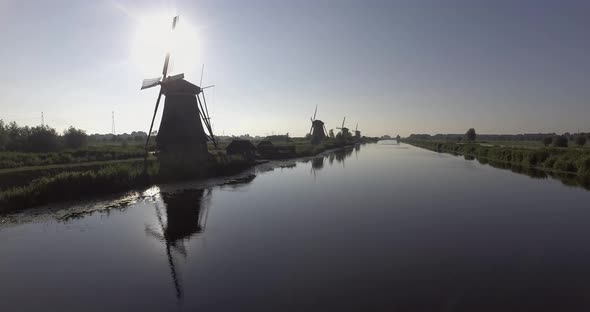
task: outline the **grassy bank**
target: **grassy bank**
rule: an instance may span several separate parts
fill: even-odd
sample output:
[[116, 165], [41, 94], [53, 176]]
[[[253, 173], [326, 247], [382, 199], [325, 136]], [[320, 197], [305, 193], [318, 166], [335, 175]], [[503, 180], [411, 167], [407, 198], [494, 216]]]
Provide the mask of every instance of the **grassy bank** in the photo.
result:
[[148, 185], [155, 182], [157, 178], [158, 166], [156, 161], [150, 161], [148, 166], [147, 175], [143, 175], [143, 162], [113, 164], [98, 168], [84, 171], [62, 172], [52, 176], [45, 176], [34, 180], [27, 185], [10, 188], [0, 192], [0, 213], [19, 210], [39, 205], [66, 200], [78, 199], [101, 194], [120, 192]]
[[303, 138], [294, 138], [289, 142], [273, 142], [273, 147], [266, 150], [259, 149], [259, 153], [262, 158], [271, 159], [284, 159], [306, 157], [317, 155], [325, 151], [353, 145], [358, 143], [362, 144], [367, 143], [377, 142], [378, 138], [370, 138], [364, 137], [358, 140], [352, 137], [345, 139], [326, 138], [321, 144], [315, 145], [310, 144], [309, 139]]
[[45, 166], [63, 164], [76, 164], [88, 162], [122, 160], [136, 158], [140, 158], [144, 156], [144, 145], [134, 144], [136, 145], [113, 145], [95, 146], [74, 150], [67, 150], [58, 152], [46, 153], [12, 152], [0, 152], [0, 169], [5, 169], [35, 166]]
[[[10, 212], [45, 204], [67, 200], [84, 199], [97, 195], [127, 191], [132, 189], [145, 187], [156, 183], [169, 182], [171, 179], [159, 174], [159, 168], [158, 161], [154, 158], [149, 160], [147, 174], [143, 173], [143, 159], [115, 160], [82, 163], [83, 156], [79, 156], [80, 163], [74, 163], [70, 165], [55, 165], [55, 161], [48, 165], [33, 167], [8, 169], [0, 170], [0, 213]], [[206, 172], [209, 177], [235, 174], [254, 165], [256, 160], [236, 155], [226, 155], [224, 151], [217, 150], [212, 152], [212, 159], [207, 168]], [[288, 153], [278, 154], [280, 159], [313, 156], [328, 150], [354, 144], [354, 142], [330, 139], [319, 145], [310, 145], [308, 140], [296, 139], [286, 144], [290, 148], [282, 150]], [[91, 155], [91, 153], [84, 153], [80, 152], [79, 155]], [[144, 151], [140, 150], [142, 157]], [[42, 158], [38, 153], [37, 157]]]
[[500, 162], [530, 168], [561, 173], [576, 174], [582, 177], [590, 177], [590, 151], [583, 149], [555, 148], [551, 147], [531, 149], [532, 148], [523, 148], [496, 146], [488, 146], [475, 143], [465, 144], [450, 142], [422, 141], [412, 140], [405, 140], [402, 142], [434, 151], [459, 154], [469, 156], [486, 161]]
[[[101, 165], [81, 168], [74, 167], [70, 170], [63, 171], [48, 175], [41, 172], [30, 171], [30, 175], [39, 175], [26, 184], [2, 188], [0, 192], [0, 213], [16, 211], [40, 205], [68, 200], [85, 199], [98, 195], [127, 191], [169, 181], [159, 175], [159, 166], [157, 160], [153, 159], [148, 161], [148, 170], [144, 173], [144, 160], [137, 161], [114, 163], [109, 163]], [[214, 156], [209, 166], [209, 176], [231, 175], [252, 166], [254, 162], [239, 156], [223, 156]]]

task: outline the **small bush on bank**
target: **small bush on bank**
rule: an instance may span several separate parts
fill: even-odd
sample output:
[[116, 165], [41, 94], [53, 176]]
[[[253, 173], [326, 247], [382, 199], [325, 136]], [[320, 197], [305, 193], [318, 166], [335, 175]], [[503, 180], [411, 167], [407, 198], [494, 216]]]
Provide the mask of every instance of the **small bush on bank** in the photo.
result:
[[568, 140], [566, 136], [557, 136], [553, 138], [553, 146], [556, 147], [568, 147]]

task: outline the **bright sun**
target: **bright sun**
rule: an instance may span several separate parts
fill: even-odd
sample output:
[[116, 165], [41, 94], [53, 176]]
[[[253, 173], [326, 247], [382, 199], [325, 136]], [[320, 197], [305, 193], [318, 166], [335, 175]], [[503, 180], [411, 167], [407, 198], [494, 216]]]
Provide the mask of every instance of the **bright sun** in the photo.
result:
[[160, 14], [144, 16], [138, 19], [135, 34], [132, 42], [131, 55], [133, 62], [139, 68], [146, 78], [161, 75], [165, 56], [167, 52], [171, 52], [171, 56], [168, 74], [175, 73], [186, 73], [198, 67], [200, 59], [198, 45], [198, 37], [197, 33], [190, 25], [187, 21], [183, 21], [182, 16], [172, 32], [172, 25], [173, 15], [166, 15]]

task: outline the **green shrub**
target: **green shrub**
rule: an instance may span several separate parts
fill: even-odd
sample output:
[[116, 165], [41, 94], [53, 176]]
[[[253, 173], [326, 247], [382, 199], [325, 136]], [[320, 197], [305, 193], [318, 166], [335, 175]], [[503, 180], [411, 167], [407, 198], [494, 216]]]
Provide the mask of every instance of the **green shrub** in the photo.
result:
[[568, 147], [568, 140], [566, 136], [557, 136], [553, 138], [553, 146], [556, 147]]
[[578, 169], [578, 174], [585, 176], [590, 176], [590, 156], [585, 156], [577, 160], [576, 165]]
[[574, 160], [569, 158], [570, 157], [561, 156], [563, 157], [558, 157], [554, 164], [553, 165], [553, 169], [555, 170], [567, 172], [577, 172], [577, 169]]

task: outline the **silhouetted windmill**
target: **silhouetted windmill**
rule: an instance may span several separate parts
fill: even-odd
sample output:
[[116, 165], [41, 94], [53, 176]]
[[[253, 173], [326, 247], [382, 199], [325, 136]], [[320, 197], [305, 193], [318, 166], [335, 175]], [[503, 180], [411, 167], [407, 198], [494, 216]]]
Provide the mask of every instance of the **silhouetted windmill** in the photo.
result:
[[323, 121], [316, 119], [317, 111], [318, 106], [316, 105], [315, 111], [313, 117], [310, 118], [311, 120], [310, 137], [311, 135], [311, 144], [315, 145], [319, 144], [325, 140], [327, 132]]
[[[161, 173], [172, 174], [186, 174], [201, 173], [204, 169], [202, 165], [209, 157], [207, 145], [207, 141], [211, 139], [216, 147], [216, 142], [211, 125], [205, 97], [203, 93], [203, 88], [184, 80], [184, 73], [168, 77], [168, 68], [171, 54], [167, 52], [165, 59], [161, 77], [143, 80], [141, 90], [160, 85], [160, 89], [157, 99], [145, 146], [147, 160], [149, 141], [162, 95], [166, 96], [162, 118], [157, 136], [157, 148], [160, 152], [159, 156]], [[179, 17], [175, 16], [172, 22], [172, 31], [176, 28]], [[203, 128], [203, 123], [207, 129], [209, 134], [206, 134]]]
[[357, 140], [361, 138], [361, 131], [358, 130], [358, 123], [356, 124], [355, 133], [355, 137]]
[[342, 125], [343, 126], [339, 127], [336, 128], [341, 130], [341, 134], [343, 138], [349, 135], [349, 129], [345, 127], [344, 126], [346, 118], [345, 116], [342, 123]]

